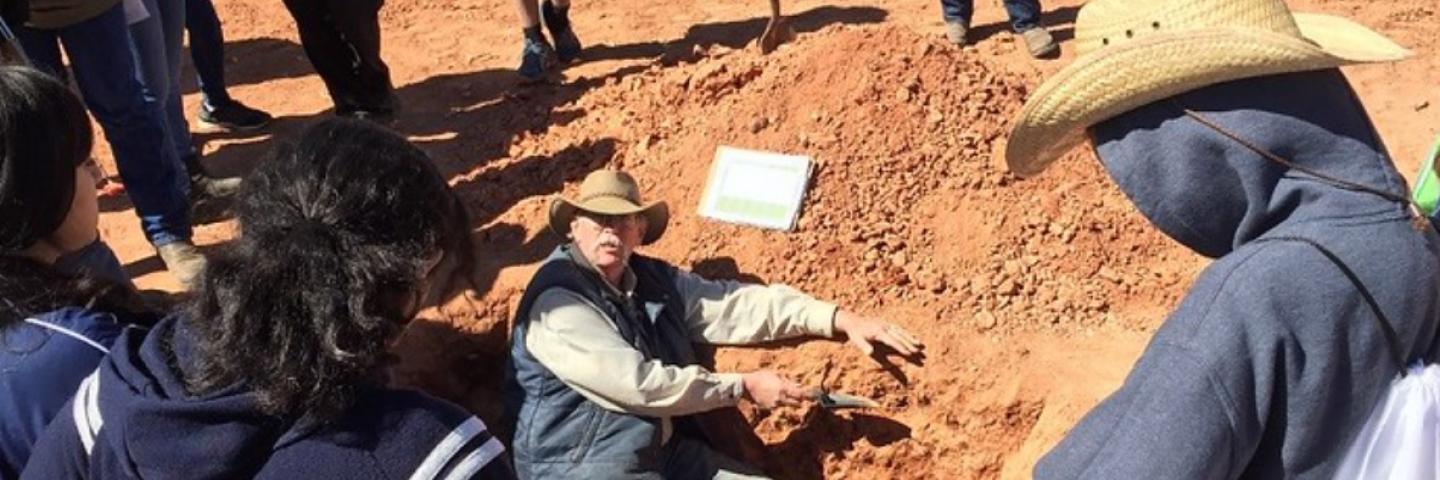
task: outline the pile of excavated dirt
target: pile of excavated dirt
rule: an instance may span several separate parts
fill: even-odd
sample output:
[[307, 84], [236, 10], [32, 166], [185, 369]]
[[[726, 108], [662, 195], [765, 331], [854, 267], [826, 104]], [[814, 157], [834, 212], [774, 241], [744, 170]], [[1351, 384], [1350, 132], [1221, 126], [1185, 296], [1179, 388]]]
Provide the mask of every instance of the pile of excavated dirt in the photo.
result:
[[[597, 168], [624, 168], [642, 180], [647, 197], [670, 201], [674, 217], [665, 238], [643, 251], [709, 276], [788, 284], [856, 311], [901, 323], [931, 345], [922, 367], [891, 358], [879, 363], [838, 342], [791, 343], [759, 349], [725, 349], [719, 357], [720, 370], [776, 369], [804, 383], [871, 396], [885, 405], [879, 410], [833, 413], [812, 408], [744, 412], [767, 448], [750, 459], [781, 478], [988, 478], [1000, 476], [1021, 449], [1043, 451], [1074, 421], [1082, 406], [1048, 415], [1043, 381], [1027, 382], [1021, 372], [1075, 359], [1033, 354], [1035, 335], [1074, 337], [1098, 328], [1144, 330], [1172, 306], [1201, 263], [1193, 255], [1154, 232], [1109, 182], [1090, 153], [1076, 153], [1039, 179], [1017, 180], [996, 163], [1009, 122], [1036, 78], [1011, 71], [974, 49], [958, 50], [904, 28], [839, 26], [812, 33], [766, 57], [752, 49], [698, 48], [685, 58], [621, 76], [574, 80], [596, 85], [576, 100], [505, 122], [526, 122], [545, 115], [553, 126], [518, 136], [507, 160], [475, 169], [457, 181], [457, 189], [488, 223], [480, 234], [479, 296], [466, 301], [475, 309], [458, 320], [425, 324], [407, 339], [401, 378], [465, 404], [492, 422], [498, 420], [498, 372], [475, 368], [503, 359], [509, 315], [535, 265], [559, 239], [545, 229], [546, 198], [496, 192], [531, 191], [523, 185], [553, 185], [572, 195], [584, 173]], [[814, 156], [817, 168], [795, 232], [769, 231], [702, 220], [695, 213], [714, 151], [720, 144]], [[1123, 372], [1128, 356], [1109, 369]], [[1034, 463], [1034, 451], [1020, 461]]]

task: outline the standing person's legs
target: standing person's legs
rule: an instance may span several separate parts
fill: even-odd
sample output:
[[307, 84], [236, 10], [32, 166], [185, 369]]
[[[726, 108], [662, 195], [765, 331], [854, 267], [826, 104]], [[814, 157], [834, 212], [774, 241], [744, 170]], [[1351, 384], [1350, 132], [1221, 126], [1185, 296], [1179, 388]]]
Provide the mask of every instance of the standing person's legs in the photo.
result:
[[[122, 8], [118, 5], [100, 16], [60, 30], [59, 35], [71, 63], [76, 81], [87, 106], [100, 124], [112, 148], [119, 171], [142, 222], [145, 235], [157, 247], [179, 242], [188, 242], [191, 236], [185, 177], [179, 161], [169, 143], [158, 104], [146, 98], [143, 86], [136, 77], [137, 70], [130, 52], [130, 41]], [[54, 45], [55, 33], [36, 31], [26, 28], [22, 40], [37, 66], [54, 73], [60, 70], [58, 50]]]
[[239, 190], [239, 178], [218, 179], [211, 177], [200, 161], [198, 152], [194, 145], [184, 113], [180, 85], [180, 64], [185, 20], [183, 0], [143, 0], [150, 17], [129, 27], [133, 42], [132, 55], [140, 66], [141, 78], [149, 95], [161, 105], [168, 142], [180, 159], [189, 180], [191, 197], [203, 209], [192, 210], [192, 219], [208, 222], [217, 220], [223, 216], [224, 205], [212, 201], [232, 196]]
[[185, 8], [186, 28], [189, 34], [191, 59], [196, 72], [197, 81], [204, 103], [209, 106], [224, 105], [233, 101], [228, 93], [224, 79], [224, 43], [223, 32], [218, 15], [211, 0], [184, 0]]
[[940, 0], [942, 15], [946, 24], [946, 36], [948, 40], [957, 45], [963, 45], [967, 43], [968, 31], [973, 15], [973, 0]]
[[248, 107], [232, 98], [228, 93], [224, 75], [224, 41], [223, 30], [212, 0], [183, 0], [185, 4], [185, 14], [186, 28], [189, 34], [190, 50], [199, 88], [202, 93], [202, 102], [198, 117], [201, 123], [227, 131], [246, 131], [262, 128], [270, 123], [273, 118], [268, 113]]
[[382, 115], [392, 114], [396, 108], [389, 68], [381, 57], [382, 35], [378, 15], [384, 0], [325, 0], [330, 5], [329, 12], [335, 27], [351, 49], [351, 57], [355, 60], [351, 69], [347, 87], [356, 102], [356, 111]]
[[541, 14], [538, 0], [513, 0], [521, 21], [524, 42], [522, 48], [521, 65], [516, 69], [524, 81], [536, 81], [543, 78], [547, 70], [553, 66], [556, 58], [556, 53], [545, 36], [541, 29]]
[[352, 111], [357, 104], [347, 85], [353, 78], [351, 66], [354, 56], [348, 45], [330, 20], [328, 4], [322, 0], [284, 0], [285, 5], [295, 20], [302, 46], [316, 71], [324, 83], [335, 105], [337, 113], [343, 111]]
[[578, 59], [582, 49], [582, 45], [573, 30], [568, 15], [571, 0], [541, 0], [541, 16], [554, 41], [554, 47], [558, 60], [562, 63], [568, 63]]
[[1041, 6], [1038, 0], [1005, 0], [1004, 4], [1011, 21], [1011, 26], [1023, 39], [1030, 54], [1037, 58], [1053, 54], [1058, 51], [1058, 46], [1055, 42], [1052, 35], [1040, 25], [1041, 15]]
[[[132, 40], [132, 57], [139, 67], [140, 77], [150, 98], [160, 105], [164, 116], [168, 144], [174, 148], [177, 156], [183, 159], [195, 154], [180, 102], [178, 75], [179, 49], [171, 46], [180, 40], [176, 32], [166, 31], [176, 23], [174, 17], [178, 0], [144, 0], [144, 5], [150, 13], [149, 18], [131, 25], [129, 29]], [[181, 112], [177, 120], [175, 112]]]
[[1012, 29], [1017, 33], [1040, 27], [1040, 23], [1042, 8], [1038, 0], [1004, 0], [1004, 5], [1011, 22]]

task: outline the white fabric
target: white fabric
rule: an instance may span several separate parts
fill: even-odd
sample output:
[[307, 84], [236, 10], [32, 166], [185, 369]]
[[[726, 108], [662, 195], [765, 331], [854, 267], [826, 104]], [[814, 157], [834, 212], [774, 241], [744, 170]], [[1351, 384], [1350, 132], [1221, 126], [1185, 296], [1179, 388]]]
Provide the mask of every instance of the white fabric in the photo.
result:
[[1440, 365], [1416, 366], [1394, 381], [1381, 402], [1376, 405], [1365, 425], [1347, 453], [1336, 474], [1335, 479], [1358, 480], [1381, 479], [1396, 480], [1440, 478]]
[[436, 479], [441, 471], [460, 450], [467, 443], [486, 429], [484, 424], [478, 418], [471, 416], [444, 437], [423, 461], [409, 479], [414, 480], [431, 480]]
[[108, 349], [99, 343], [74, 330], [41, 320], [32, 318], [27, 318], [23, 322], [30, 324], [56, 332], [73, 338], [89, 345], [103, 353], [108, 354]]
[[98, 369], [81, 382], [72, 401], [72, 413], [78, 436], [87, 455], [91, 453], [94, 445], [95, 437], [103, 424], [98, 407]]
[[126, 19], [127, 25], [134, 25], [147, 19], [150, 17], [150, 13], [144, 4], [142, 0], [123, 0], [122, 3]]
[[490, 462], [500, 456], [505, 449], [498, 439], [493, 437], [460, 461], [445, 478], [445, 480], [463, 480], [470, 479]]

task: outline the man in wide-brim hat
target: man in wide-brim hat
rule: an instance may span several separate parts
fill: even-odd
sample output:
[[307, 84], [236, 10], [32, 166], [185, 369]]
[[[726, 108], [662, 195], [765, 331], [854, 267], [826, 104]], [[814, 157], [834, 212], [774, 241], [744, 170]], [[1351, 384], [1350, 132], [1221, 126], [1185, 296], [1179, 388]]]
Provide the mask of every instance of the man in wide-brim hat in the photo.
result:
[[545, 261], [529, 284], [516, 313], [505, 393], [508, 417], [514, 432], [513, 452], [517, 473], [524, 479], [654, 479], [761, 478], [756, 470], [717, 452], [693, 414], [735, 406], [743, 397], [766, 409], [808, 401], [814, 394], [775, 372], [715, 373], [703, 368], [692, 342], [733, 345], [757, 343], [807, 335], [826, 337], [842, 334], [867, 355], [878, 342], [909, 358], [918, 354], [922, 344], [912, 335], [896, 325], [858, 316], [784, 286], [749, 285], [728, 281], [710, 281], [661, 261], [635, 253], [636, 248], [659, 240], [669, 221], [665, 202], [643, 203], [636, 180], [621, 171], [599, 170], [584, 178], [576, 198], [557, 197], [551, 204], [549, 227], [568, 240]]
[[1337, 66], [1402, 60], [1409, 52], [1374, 32], [1342, 18], [1292, 13], [1281, 0], [1095, 0], [1080, 9], [1076, 23], [1077, 60], [1044, 83], [1028, 101], [1016, 123], [1005, 154], [1011, 171], [1032, 177], [1088, 138], [1108, 174], [1155, 227], [1194, 251], [1215, 259], [1157, 332], [1121, 387], [1086, 415], [1034, 469], [1036, 478], [1333, 478], [1370, 411], [1406, 363], [1435, 350], [1439, 250], [1433, 230], [1416, 227], [1403, 182], [1362, 106]]

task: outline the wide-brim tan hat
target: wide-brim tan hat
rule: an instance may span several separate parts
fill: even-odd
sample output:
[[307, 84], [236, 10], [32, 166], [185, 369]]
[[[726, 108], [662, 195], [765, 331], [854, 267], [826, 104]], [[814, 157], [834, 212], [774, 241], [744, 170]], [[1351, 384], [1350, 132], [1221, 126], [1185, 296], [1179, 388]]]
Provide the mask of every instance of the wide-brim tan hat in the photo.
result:
[[668, 205], [662, 201], [642, 203], [638, 185], [633, 177], [623, 172], [614, 170], [598, 170], [588, 175], [582, 182], [577, 197], [573, 199], [557, 196], [551, 202], [549, 220], [550, 228], [563, 237], [570, 233], [570, 224], [579, 210], [602, 215], [625, 215], [639, 213], [646, 218], [648, 226], [641, 244], [648, 245], [658, 240], [667, 229], [669, 216]]
[[1285, 73], [1325, 69], [1354, 64], [1397, 61], [1410, 56], [1410, 52], [1376, 32], [1342, 17], [1291, 12], [1282, 0], [1095, 0], [1082, 7], [1075, 23], [1077, 60], [1044, 82], [1027, 101], [1015, 123], [1006, 148], [1005, 159], [1010, 170], [1024, 177], [1039, 174], [1053, 161], [1085, 140], [1083, 129], [1149, 103], [1207, 86], [1234, 80]]

